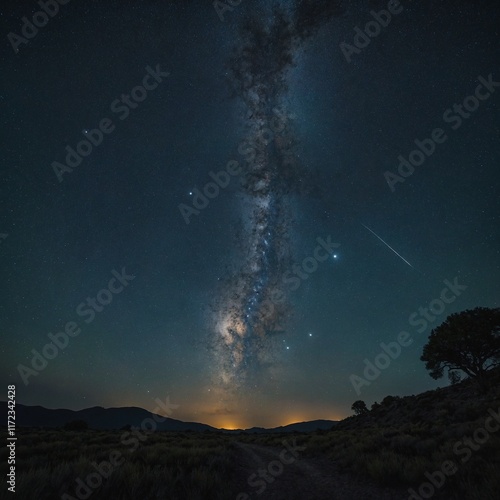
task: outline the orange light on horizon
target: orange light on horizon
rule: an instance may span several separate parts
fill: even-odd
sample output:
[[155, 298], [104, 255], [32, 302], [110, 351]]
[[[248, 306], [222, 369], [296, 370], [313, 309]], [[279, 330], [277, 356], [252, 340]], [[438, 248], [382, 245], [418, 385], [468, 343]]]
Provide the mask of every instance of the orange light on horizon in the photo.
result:
[[233, 422], [229, 421], [224, 421], [221, 423], [216, 425], [217, 428], [221, 429], [230, 430], [245, 429], [245, 426], [239, 425]]

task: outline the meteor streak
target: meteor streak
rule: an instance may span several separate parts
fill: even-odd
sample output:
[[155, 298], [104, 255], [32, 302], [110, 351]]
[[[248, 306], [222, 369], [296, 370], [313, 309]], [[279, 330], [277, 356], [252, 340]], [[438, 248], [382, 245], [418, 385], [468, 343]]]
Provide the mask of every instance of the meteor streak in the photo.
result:
[[360, 224], [368, 230], [380, 240], [385, 245], [401, 259], [407, 264], [414, 269], [414, 267], [396, 251], [387, 243], [379, 236], [372, 230], [370, 228], [363, 224]]

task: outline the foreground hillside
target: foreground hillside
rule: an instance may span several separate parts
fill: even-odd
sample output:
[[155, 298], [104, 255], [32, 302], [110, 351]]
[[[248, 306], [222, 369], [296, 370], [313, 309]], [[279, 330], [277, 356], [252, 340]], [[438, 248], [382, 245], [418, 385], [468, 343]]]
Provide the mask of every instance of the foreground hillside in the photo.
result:
[[[323, 431], [297, 436], [299, 443], [305, 447], [304, 456], [321, 456], [329, 458], [361, 479], [371, 478], [380, 486], [403, 487], [406, 492], [405, 498], [441, 498], [461, 500], [498, 500], [500, 487], [500, 369], [489, 373], [489, 389], [483, 393], [479, 392], [474, 381], [467, 380], [456, 385], [402, 398], [388, 396], [367, 413], [345, 419], [329, 431]], [[278, 445], [279, 441], [276, 437], [267, 436], [257, 442], [264, 445]], [[251, 438], [243, 437], [246, 443]]]

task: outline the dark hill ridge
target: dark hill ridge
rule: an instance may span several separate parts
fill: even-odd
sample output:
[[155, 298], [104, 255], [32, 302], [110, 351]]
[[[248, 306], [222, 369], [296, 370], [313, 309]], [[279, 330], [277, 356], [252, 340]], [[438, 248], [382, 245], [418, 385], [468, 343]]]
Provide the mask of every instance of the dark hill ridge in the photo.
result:
[[[193, 422], [186, 422], [157, 415], [138, 407], [106, 408], [98, 406], [76, 411], [65, 409], [48, 409], [41, 406], [29, 406], [16, 404], [16, 425], [22, 427], [61, 427], [70, 422], [80, 420], [85, 421], [91, 429], [120, 429], [128, 425], [140, 427], [142, 422], [155, 416], [158, 418], [157, 430], [164, 431], [220, 431], [210, 425]], [[258, 433], [293, 432], [308, 432], [320, 429], [330, 429], [336, 422], [328, 420], [317, 420], [309, 422], [296, 423], [272, 429], [267, 429], [255, 427], [247, 430], [221, 430], [227, 433], [239, 432]], [[0, 404], [1, 411], [7, 413], [7, 403], [3, 401]], [[160, 421], [160, 417], [165, 420]]]
[[[106, 408], [97, 406], [77, 411], [65, 409], [48, 409], [41, 406], [28, 406], [16, 403], [16, 425], [23, 427], [61, 427], [71, 421], [82, 420], [86, 422], [91, 429], [120, 429], [127, 425], [140, 426], [145, 419], [153, 418], [153, 413], [138, 407]], [[180, 431], [201, 431], [210, 430], [215, 431], [216, 429], [206, 424], [191, 422], [185, 422], [157, 415], [158, 420], [165, 419], [157, 423], [157, 430]], [[0, 406], [5, 413], [7, 403], [2, 401]]]
[[471, 422], [488, 416], [488, 409], [500, 412], [500, 367], [486, 373], [486, 379], [488, 383], [488, 389], [483, 392], [479, 389], [477, 382], [472, 379], [466, 379], [458, 384], [432, 390], [416, 395], [401, 397], [388, 396], [380, 403], [372, 404], [372, 410], [364, 414], [347, 418], [339, 422], [335, 429], [343, 430], [371, 427], [398, 427], [404, 425], [418, 425], [429, 428]]

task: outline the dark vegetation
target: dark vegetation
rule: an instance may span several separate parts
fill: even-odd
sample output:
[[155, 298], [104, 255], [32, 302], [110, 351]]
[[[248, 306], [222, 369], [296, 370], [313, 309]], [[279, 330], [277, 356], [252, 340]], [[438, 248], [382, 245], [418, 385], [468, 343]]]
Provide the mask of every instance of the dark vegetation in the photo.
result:
[[493, 309], [478, 307], [475, 309], [453, 314], [448, 317], [445, 322], [431, 332], [428, 343], [425, 345], [421, 359], [426, 363], [426, 367], [430, 372], [431, 377], [437, 379], [441, 378], [447, 369], [451, 383], [456, 383], [459, 379], [459, 373], [463, 372], [466, 376], [476, 379], [481, 390], [485, 390], [487, 381], [486, 372], [500, 365], [500, 308]]

